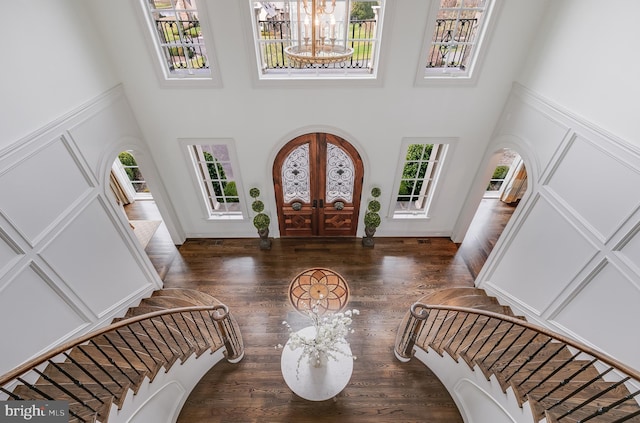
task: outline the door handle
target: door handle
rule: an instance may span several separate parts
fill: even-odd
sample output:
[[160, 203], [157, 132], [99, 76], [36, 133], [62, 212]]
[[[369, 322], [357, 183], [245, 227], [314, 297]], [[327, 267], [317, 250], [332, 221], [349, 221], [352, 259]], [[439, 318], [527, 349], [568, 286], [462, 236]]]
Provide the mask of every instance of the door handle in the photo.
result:
[[324, 203], [323, 199], [321, 199], [319, 200], [320, 204], [320, 208], [323, 208], [324, 207]]
[[317, 200], [314, 199], [313, 202], [313, 206], [311, 207], [316, 208], [317, 206]]

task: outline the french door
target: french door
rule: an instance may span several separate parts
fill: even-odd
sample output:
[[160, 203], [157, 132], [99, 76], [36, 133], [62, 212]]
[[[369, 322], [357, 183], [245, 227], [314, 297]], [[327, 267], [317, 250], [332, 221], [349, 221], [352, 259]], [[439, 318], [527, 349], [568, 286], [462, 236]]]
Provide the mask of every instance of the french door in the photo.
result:
[[363, 177], [363, 165], [360, 156], [355, 148], [345, 140], [335, 135], [324, 133], [309, 133], [293, 139], [282, 148], [276, 157], [273, 168], [273, 177], [280, 233], [282, 237], [295, 236], [356, 236]]

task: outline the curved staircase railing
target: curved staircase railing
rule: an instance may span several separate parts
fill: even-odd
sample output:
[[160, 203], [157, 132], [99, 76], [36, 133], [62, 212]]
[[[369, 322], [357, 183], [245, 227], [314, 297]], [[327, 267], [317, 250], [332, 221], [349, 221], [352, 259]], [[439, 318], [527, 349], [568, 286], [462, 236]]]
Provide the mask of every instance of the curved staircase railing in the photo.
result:
[[395, 354], [400, 361], [408, 361], [412, 356], [416, 347], [425, 350], [431, 349], [441, 355], [448, 354], [458, 363], [461, 358], [472, 370], [477, 366], [488, 380], [493, 374], [504, 392], [511, 387], [521, 407], [528, 400], [536, 422], [544, 419], [548, 422], [640, 422], [640, 373], [620, 362], [579, 342], [518, 318], [487, 311], [464, 307], [429, 305], [418, 302], [412, 305], [399, 327], [395, 344]]
[[121, 407], [130, 388], [136, 393], [146, 377], [151, 381], [163, 367], [167, 372], [178, 360], [183, 362], [192, 355], [199, 356], [207, 351], [214, 352], [223, 348], [227, 361], [238, 362], [244, 354], [243, 342], [237, 323], [224, 304], [182, 307], [152, 312], [121, 320], [62, 345], [29, 361], [0, 378], [0, 390], [10, 400], [64, 400], [69, 402], [70, 421], [86, 422], [107, 421], [112, 403]]

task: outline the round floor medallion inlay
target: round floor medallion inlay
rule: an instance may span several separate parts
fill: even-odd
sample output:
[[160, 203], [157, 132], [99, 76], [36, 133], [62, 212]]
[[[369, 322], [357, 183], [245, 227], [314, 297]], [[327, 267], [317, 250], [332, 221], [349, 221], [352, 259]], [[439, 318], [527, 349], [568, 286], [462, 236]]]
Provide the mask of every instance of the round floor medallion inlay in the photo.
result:
[[345, 308], [349, 298], [349, 288], [344, 278], [339, 274], [332, 270], [323, 268], [312, 268], [304, 271], [293, 278], [289, 288], [289, 298], [295, 309], [303, 313], [306, 313], [317, 305], [319, 314], [338, 312]]

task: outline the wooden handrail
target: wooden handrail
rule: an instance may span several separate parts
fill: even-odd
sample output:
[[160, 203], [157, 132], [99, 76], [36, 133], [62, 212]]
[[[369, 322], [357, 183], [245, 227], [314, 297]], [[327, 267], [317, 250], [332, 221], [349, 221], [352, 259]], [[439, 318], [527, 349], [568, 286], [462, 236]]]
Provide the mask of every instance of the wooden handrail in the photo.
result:
[[450, 311], [473, 314], [484, 316], [497, 319], [520, 326], [550, 337], [590, 355], [602, 362], [621, 371], [635, 379], [640, 381], [640, 372], [617, 360], [610, 356], [592, 348], [587, 345], [538, 325], [517, 318], [494, 312], [465, 307], [436, 305], [423, 304], [418, 302], [413, 304], [410, 308], [410, 311], [413, 316], [419, 319], [423, 317], [422, 313], [416, 311], [417, 308]]
[[212, 317], [216, 320], [223, 320], [229, 313], [228, 306], [221, 304], [211, 306], [196, 306], [175, 308], [153, 312], [125, 319], [88, 333], [80, 337], [62, 344], [26, 362], [0, 377], [0, 386], [3, 386], [17, 377], [42, 364], [48, 360], [65, 352], [94, 338], [124, 327], [160, 316], [188, 312], [209, 311], [213, 312]]
[[535, 419], [553, 422], [561, 421], [626, 422], [637, 418], [640, 414], [640, 372], [606, 354], [580, 342], [541, 326], [510, 316], [490, 311], [466, 307], [443, 305], [431, 305], [418, 302], [412, 305], [400, 325], [394, 347], [395, 355], [402, 361], [409, 361], [417, 348], [431, 349], [442, 356], [446, 351], [457, 363], [461, 357], [471, 369], [479, 368], [487, 379], [494, 376], [504, 392], [511, 387], [519, 404], [529, 401]]

